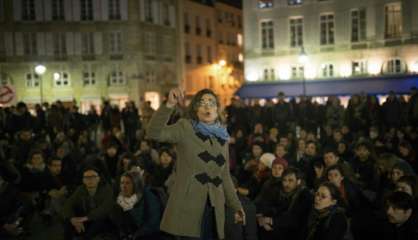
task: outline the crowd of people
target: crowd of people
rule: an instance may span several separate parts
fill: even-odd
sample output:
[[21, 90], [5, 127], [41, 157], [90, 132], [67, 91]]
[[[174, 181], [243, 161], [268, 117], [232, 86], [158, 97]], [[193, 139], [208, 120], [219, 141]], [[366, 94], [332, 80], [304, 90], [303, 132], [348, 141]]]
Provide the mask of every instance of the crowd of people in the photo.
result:
[[[382, 105], [376, 97], [364, 94], [351, 96], [347, 108], [343, 107], [338, 97], [330, 96], [325, 104], [318, 104], [308, 97], [289, 99], [279, 92], [276, 102], [268, 100], [263, 106], [257, 103], [247, 104], [236, 98], [222, 111], [229, 134], [229, 168], [236, 193], [245, 213], [245, 221], [240, 223], [233, 220], [236, 209], [225, 208], [224, 240], [243, 239], [351, 239], [358, 240], [375, 238], [407, 240], [418, 239], [418, 186], [416, 174], [418, 170], [418, 92], [414, 87], [408, 96], [399, 96], [391, 92]], [[105, 101], [99, 114], [93, 107], [87, 114], [80, 113], [76, 105], [67, 108], [59, 101], [52, 104], [36, 105], [32, 114], [23, 101], [14, 106], [0, 108], [0, 239], [26, 239], [31, 237], [30, 223], [39, 215], [45, 228], [57, 223], [62, 225], [64, 239], [91, 239], [98, 238], [121, 239], [173, 239], [159, 228], [170, 194], [173, 190], [173, 177], [179, 160], [174, 143], [156, 141], [148, 136], [146, 129], [154, 111], [148, 104], [140, 112], [132, 101], [121, 110]], [[174, 125], [185, 111], [180, 106], [173, 111], [167, 124]], [[179, 216], [173, 221], [187, 221]], [[188, 186], [175, 186], [189, 190]], [[202, 107], [211, 107], [209, 102]]]

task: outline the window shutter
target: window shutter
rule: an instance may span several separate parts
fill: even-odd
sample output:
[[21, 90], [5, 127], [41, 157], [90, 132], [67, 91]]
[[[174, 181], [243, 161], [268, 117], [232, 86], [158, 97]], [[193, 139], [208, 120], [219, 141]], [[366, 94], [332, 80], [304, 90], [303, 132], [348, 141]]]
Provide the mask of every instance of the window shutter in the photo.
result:
[[102, 12], [102, 20], [104, 21], [108, 21], [109, 19], [109, 0], [102, 0], [101, 10]]
[[46, 55], [49, 56], [53, 56], [54, 52], [54, 46], [53, 37], [53, 33], [46, 33], [45, 35], [46, 51]]
[[97, 32], [95, 33], [94, 34], [94, 51], [95, 55], [102, 55], [103, 51], [103, 41], [102, 34], [101, 32]]
[[175, 6], [171, 5], [170, 4], [169, 10], [169, 14], [170, 26], [174, 28], [176, 27], [176, 17]]
[[17, 21], [21, 21], [22, 19], [22, 0], [13, 0], [13, 4], [14, 20]]
[[64, 34], [66, 34], [66, 41], [67, 55], [70, 56], [74, 55], [74, 34], [72, 32], [68, 32]]
[[121, 19], [124, 20], [128, 20], [128, 12], [129, 10], [128, 5], [128, 1], [126, 0], [122, 0], [120, 1], [121, 7], [120, 5], [121, 15]]
[[80, 0], [73, 0], [73, 20], [76, 21], [80, 21], [81, 17], [81, 11], [80, 4]]
[[93, 21], [98, 21], [102, 20], [102, 14], [103, 16], [102, 11], [101, 4], [103, 4], [103, 1], [99, 0], [93, 0]]
[[16, 52], [16, 55], [19, 56], [23, 56], [23, 36], [22, 32], [16, 32], [15, 35]]
[[52, 0], [44, 0], [44, 4], [45, 16], [45, 21], [51, 21], [52, 19]]
[[145, 0], [139, 0], [140, 5], [139, 9], [140, 7], [140, 20], [144, 22], [145, 20]]
[[64, 13], [65, 21], [73, 21], [74, 17], [73, 19], [73, 0], [64, 0], [64, 6], [65, 10]]
[[81, 34], [80, 32], [76, 32], [75, 34], [74, 32], [74, 55], [79, 55], [77, 56], [81, 55], [82, 43], [81, 38]]
[[45, 33], [37, 33], [36, 36], [37, 40], [36, 38], [38, 50], [37, 51], [38, 56], [44, 56], [46, 53], [45, 46], [46, 48], [45, 43]]
[[4, 34], [5, 38], [5, 44], [6, 56], [13, 56], [14, 52], [13, 54], [13, 45], [14, 47], [13, 40], [13, 34], [11, 32], [7, 32]]
[[36, 21], [40, 22], [44, 20], [43, 5], [43, 1], [40, 1], [38, 0], [33, 2], [35, 2], [35, 13]]
[[160, 9], [159, 2], [157, 1], [153, 1], [151, 2], [152, 6], [152, 15], [153, 23], [158, 24], [160, 24]]

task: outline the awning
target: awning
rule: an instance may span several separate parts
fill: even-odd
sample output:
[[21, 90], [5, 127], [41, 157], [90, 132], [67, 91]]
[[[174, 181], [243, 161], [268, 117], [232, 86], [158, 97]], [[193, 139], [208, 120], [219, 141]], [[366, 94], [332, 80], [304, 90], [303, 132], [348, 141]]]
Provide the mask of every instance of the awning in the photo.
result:
[[[397, 76], [377, 77], [342, 79], [337, 79], [316, 81], [308, 80], [305, 81], [306, 93], [307, 96], [323, 96], [340, 95], [340, 96], [357, 94], [363, 92], [374, 95], [377, 94], [385, 94], [391, 91], [398, 93], [409, 93], [412, 86], [418, 87], [418, 75], [408, 75], [406, 76]], [[234, 94], [242, 98], [276, 98], [278, 92], [282, 92], [287, 96], [298, 96], [303, 95], [303, 81], [292, 82], [258, 83], [246, 83]]]

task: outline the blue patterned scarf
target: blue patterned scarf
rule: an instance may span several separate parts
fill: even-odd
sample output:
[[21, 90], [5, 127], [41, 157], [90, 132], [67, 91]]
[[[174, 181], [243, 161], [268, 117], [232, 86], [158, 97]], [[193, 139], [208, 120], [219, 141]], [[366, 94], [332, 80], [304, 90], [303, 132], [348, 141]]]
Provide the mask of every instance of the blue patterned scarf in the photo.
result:
[[225, 141], [228, 141], [230, 136], [229, 135], [226, 128], [222, 126], [219, 122], [217, 122], [213, 124], [208, 124], [198, 121], [192, 121], [192, 123], [194, 130], [208, 137], [213, 136], [217, 138], [219, 138]]

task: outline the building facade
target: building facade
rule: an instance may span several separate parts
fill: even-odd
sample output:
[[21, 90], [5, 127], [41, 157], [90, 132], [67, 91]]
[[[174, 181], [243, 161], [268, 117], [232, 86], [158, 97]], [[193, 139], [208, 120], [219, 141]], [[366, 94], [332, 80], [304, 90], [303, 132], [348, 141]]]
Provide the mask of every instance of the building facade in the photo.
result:
[[181, 41], [183, 45], [182, 52], [183, 58], [183, 80], [182, 85], [185, 90], [187, 95], [191, 96], [203, 88], [210, 88], [218, 94], [223, 105], [228, 104], [230, 99], [238, 88], [243, 80], [242, 31], [242, 11], [239, 6], [235, 6], [219, 1], [184, 0], [181, 21], [183, 32]]
[[[265, 84], [271, 89], [279, 90], [284, 89], [289, 91], [288, 95], [306, 94], [311, 95], [329, 95], [369, 91], [376, 93], [384, 93], [389, 90], [382, 86], [388, 83], [391, 77], [395, 81], [401, 77], [409, 76], [415, 77], [418, 70], [418, 15], [414, 13], [418, 8], [418, 1], [414, 0], [250, 0], [244, 1], [245, 71], [246, 89], [241, 91], [243, 97], [262, 97], [251, 90], [252, 86], [262, 90], [256, 85]], [[333, 89], [331, 82], [344, 81], [346, 88], [353, 88], [345, 92], [339, 89]], [[408, 79], [408, 87], [418, 84], [418, 80]], [[273, 97], [277, 93], [269, 92], [265, 97]], [[378, 84], [373, 84], [384, 78], [386, 83]], [[362, 79], [367, 79], [367, 86], [362, 86]], [[303, 89], [300, 84], [301, 80], [304, 84]], [[315, 88], [326, 88], [320, 91]], [[397, 85], [393, 81], [390, 85]], [[322, 81], [321, 85], [315, 84]]]
[[[1, 84], [11, 84], [17, 93], [17, 101], [24, 101], [28, 103], [51, 102], [58, 100], [65, 102], [77, 101], [84, 112], [91, 104], [100, 105], [103, 99], [108, 99], [113, 103], [122, 107], [127, 100], [134, 100], [137, 104], [144, 100], [150, 100], [156, 107], [161, 99], [161, 93], [178, 84], [179, 71], [176, 64], [180, 54], [176, 47], [179, 36], [177, 15], [178, 11], [177, 1], [173, 0], [15, 0], [0, 0], [0, 68]], [[47, 67], [45, 72], [42, 76], [34, 70], [38, 64]]]

